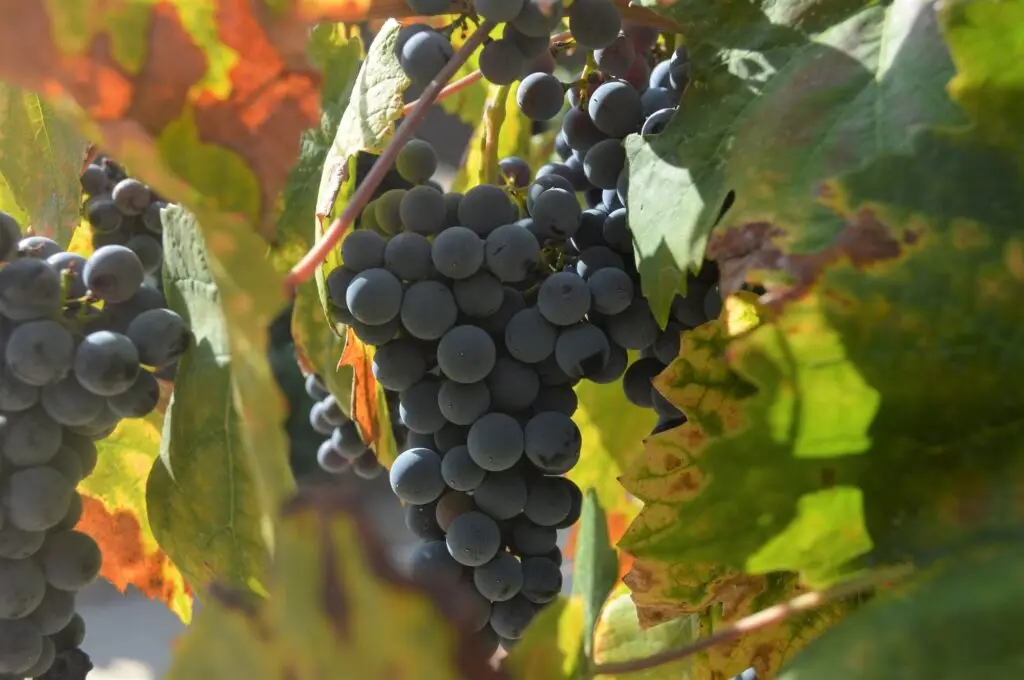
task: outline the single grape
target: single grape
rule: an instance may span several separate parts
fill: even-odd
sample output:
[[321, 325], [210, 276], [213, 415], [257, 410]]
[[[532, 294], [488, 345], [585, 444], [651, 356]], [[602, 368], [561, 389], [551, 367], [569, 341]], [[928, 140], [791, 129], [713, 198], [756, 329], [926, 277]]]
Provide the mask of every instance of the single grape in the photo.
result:
[[143, 225], [150, 233], [158, 237], [162, 235], [163, 231], [163, 210], [169, 206], [165, 201], [153, 201], [146, 209], [142, 216]]
[[390, 470], [390, 482], [395, 495], [404, 502], [422, 505], [437, 500], [444, 491], [445, 485], [441, 473], [441, 458], [435, 451], [423, 448], [405, 450], [395, 460]]
[[166, 299], [161, 291], [148, 285], [142, 285], [134, 295], [125, 302], [105, 305], [104, 312], [105, 322], [94, 330], [108, 330], [124, 334], [132, 321], [140, 314], [151, 309], [167, 308], [168, 304]]
[[709, 289], [704, 301], [704, 310], [706, 318], [710, 321], [718, 318], [723, 308], [723, 301], [719, 285], [717, 284]]
[[52, 316], [60, 306], [62, 292], [60, 276], [56, 270], [44, 260], [39, 260], [32, 258], [20, 258], [7, 263], [0, 269], [0, 314], [13, 321], [23, 321]]
[[21, 238], [21, 229], [16, 219], [8, 213], [0, 211], [0, 262], [8, 261], [17, 251], [17, 246], [18, 242]]
[[560, 188], [551, 188], [540, 195], [535, 201], [531, 210], [531, 215], [538, 227], [546, 233], [553, 234], [556, 238], [563, 239], [571, 238], [577, 232], [581, 213], [581, 209], [574, 193]]
[[506, 552], [500, 552], [491, 560], [485, 564], [477, 567], [473, 571], [473, 579], [476, 589], [487, 599], [495, 603], [510, 600], [518, 594], [522, 586], [522, 570], [520, 562], [512, 555]]
[[346, 307], [358, 321], [371, 325], [381, 325], [393, 320], [399, 313], [402, 301], [402, 284], [391, 272], [381, 268], [374, 268], [356, 274], [346, 292]]
[[676, 111], [676, 108], [666, 108], [657, 111], [646, 118], [641, 130], [641, 135], [646, 136], [661, 134], [668, 125]]
[[[75, 491], [72, 495], [68, 510], [59, 522], [50, 529], [50, 532], [70, 531], [76, 527], [80, 522], [84, 512], [84, 504], [81, 495]], [[79, 480], [84, 479], [84, 476], [79, 473], [75, 475]], [[58, 469], [58, 471], [67, 476], [63, 470]]]
[[524, 308], [526, 304], [522, 294], [505, 285], [502, 304], [497, 312], [489, 317], [477, 321], [478, 325], [499, 340], [512, 317]]
[[653, 345], [654, 356], [663, 364], [668, 365], [678, 357], [681, 344], [681, 339], [680, 335], [682, 330], [677, 323], [669, 322], [668, 327], [659, 336]]
[[482, 382], [470, 383], [461, 383], [448, 380], [442, 382], [438, 395], [438, 405], [442, 414], [448, 422], [458, 425], [470, 425], [488, 411], [491, 403], [490, 393], [486, 385]]
[[56, 634], [51, 636], [58, 650], [66, 650], [78, 647], [81, 645], [84, 639], [85, 631], [84, 621], [80, 615], [75, 614], [70, 622]]
[[534, 605], [524, 597], [518, 596], [508, 600], [493, 603], [490, 621], [491, 628], [504, 640], [518, 640], [523, 634], [535, 615]]
[[475, 503], [470, 495], [462, 492], [454, 491], [446, 491], [439, 500], [435, 508], [436, 518], [439, 526], [443, 531], [448, 532], [453, 522], [459, 517], [475, 509]]
[[42, 656], [44, 646], [43, 637], [39, 630], [27, 620], [8, 620], [0, 619], [0, 673], [7, 674], [13, 678], [24, 678], [26, 672], [32, 669]]
[[556, 548], [557, 538], [557, 530], [553, 527], [542, 527], [534, 523], [524, 516], [519, 516], [512, 522], [512, 535], [511, 548], [518, 554], [524, 556], [540, 556], [548, 554]]
[[75, 597], [74, 593], [47, 585], [45, 595], [34, 611], [25, 619], [34, 625], [45, 635], [55, 635], [71, 623], [75, 615]]
[[135, 381], [140, 370], [140, 357], [135, 345], [127, 336], [107, 331], [97, 331], [86, 336], [79, 345], [75, 353], [73, 369], [78, 381], [88, 390], [100, 396], [110, 397], [127, 391]]
[[395, 236], [387, 242], [384, 254], [384, 264], [387, 270], [394, 274], [398, 279], [409, 281], [416, 281], [428, 278], [433, 270], [431, 255], [431, 245], [427, 238], [421, 234], [410, 232], [404, 232]]
[[75, 253], [61, 252], [47, 258], [47, 262], [60, 273], [63, 281], [68, 286], [67, 297], [73, 299], [83, 297], [87, 291], [84, 281], [84, 269], [87, 259]]
[[608, 318], [605, 327], [609, 337], [615, 342], [626, 349], [641, 350], [653, 344], [660, 333], [660, 329], [646, 300], [637, 296], [624, 311]]
[[63, 445], [71, 448], [78, 454], [81, 464], [82, 478], [89, 476], [94, 470], [98, 461], [98, 452], [95, 443], [89, 439], [69, 432], [65, 432], [63, 438]]
[[489, 184], [482, 184], [474, 187], [465, 193], [460, 202], [458, 215], [460, 224], [476, 233], [479, 237], [484, 238], [500, 226], [515, 221], [518, 217], [517, 210], [502, 187]]
[[0, 619], [20, 619], [29, 615], [43, 600], [46, 590], [46, 580], [42, 571], [33, 559], [12, 559], [0, 558]]
[[154, 274], [160, 270], [163, 262], [163, 247], [159, 240], [148, 234], [136, 234], [125, 243], [125, 247], [131, 250], [138, 258], [146, 274]]
[[632, 303], [635, 291], [633, 282], [627, 273], [621, 269], [613, 267], [605, 267], [595, 272], [588, 278], [587, 282], [591, 292], [593, 309], [603, 314], [612, 315], [621, 313]]
[[400, 47], [399, 63], [406, 75], [415, 83], [425, 86], [437, 76], [454, 54], [454, 50], [449, 39], [436, 31], [428, 28], [415, 33], [409, 36]]
[[636, 406], [643, 408], [652, 408], [652, 380], [660, 374], [665, 368], [664, 364], [654, 357], [640, 358], [629, 366], [622, 378], [622, 388], [627, 399]]
[[309, 374], [305, 380], [305, 391], [308, 396], [315, 401], [319, 401], [327, 396], [329, 392], [322, 379], [317, 374]]
[[[446, 229], [436, 236], [432, 245], [432, 260], [439, 273], [453, 279], [462, 279], [470, 277], [479, 270], [484, 260], [484, 241], [472, 230], [463, 226], [455, 226]], [[462, 207], [466, 202], [465, 196], [460, 203], [460, 218], [462, 211]]]
[[411, 557], [409, 566], [411, 579], [420, 583], [437, 583], [454, 585], [458, 582], [463, 572], [463, 567], [450, 556], [445, 540], [438, 540], [425, 542], [416, 547]]
[[485, 79], [490, 82], [497, 85], [508, 85], [520, 78], [526, 63], [525, 56], [518, 46], [511, 40], [499, 39], [487, 43], [481, 51], [478, 58], [479, 69]]
[[574, 390], [568, 385], [542, 386], [533, 404], [534, 412], [555, 411], [571, 416], [575, 413], [578, 407], [578, 398]]
[[405, 293], [400, 312], [402, 325], [409, 334], [421, 340], [436, 340], [442, 337], [455, 323], [458, 313], [456, 301], [451, 289], [438, 281], [426, 280], [411, 285]]
[[488, 235], [485, 244], [485, 257], [488, 267], [501, 281], [513, 283], [523, 281], [538, 268], [540, 257], [540, 247], [535, 237], [527, 230], [518, 224], [509, 224], [498, 227]]
[[607, 75], [618, 78], [623, 78], [629, 71], [636, 57], [633, 41], [624, 34], [619, 34], [607, 45], [594, 51], [595, 63], [598, 69]]
[[74, 482], [66, 478], [54, 469], [47, 467], [29, 467], [14, 472], [6, 481], [0, 500], [2, 504], [6, 521], [15, 527], [27, 531], [46, 531], [61, 521], [69, 507], [74, 490]]
[[524, 69], [517, 75], [516, 79], [527, 73], [525, 69], [529, 67], [527, 60], [534, 60], [539, 57], [546, 56], [550, 57], [549, 42], [549, 32], [539, 36], [529, 35], [521, 31], [513, 24], [509, 23], [503, 29], [502, 39], [514, 45], [524, 59]]
[[[84, 425], [92, 421], [104, 410], [105, 399], [84, 388], [73, 374], [46, 386], [42, 389], [40, 402], [43, 408], [53, 421], [66, 426]], [[149, 374], [152, 381], [155, 386], [157, 381]], [[159, 389], [157, 385], [157, 396], [159, 396]]]
[[517, 188], [524, 188], [529, 185], [532, 172], [530, 167], [527, 161], [517, 156], [510, 156], [499, 160], [499, 166], [503, 176], [511, 180], [513, 185]]
[[[448, 450], [442, 460], [441, 468], [442, 476], [449, 487], [458, 491], [469, 492], [475, 490], [485, 477], [486, 471], [475, 462], [470, 454], [467, 445], [457, 445]], [[0, 530], [0, 550], [2, 550], [2, 540], [3, 534]]]
[[555, 526], [568, 516], [571, 506], [571, 496], [566, 484], [572, 484], [561, 478], [541, 477], [528, 482], [528, 494], [524, 514], [528, 519], [541, 526]]
[[576, 384], [580, 378], [576, 377], [571, 377], [559, 366], [556, 355], [553, 354], [541, 362], [534, 364], [540, 378], [542, 386], [558, 386], [567, 385], [571, 386]]
[[470, 456], [479, 467], [489, 472], [498, 472], [511, 469], [518, 463], [523, 453], [523, 431], [519, 424], [513, 417], [500, 413], [490, 413], [479, 418], [470, 428], [467, 439], [467, 447]]
[[671, 65], [669, 60], [665, 60], [658, 63], [652, 68], [648, 83], [651, 89], [660, 88], [671, 90], [675, 89], [671, 81]]
[[116, 245], [105, 245], [98, 249], [88, 258], [84, 271], [84, 279], [87, 286], [96, 296], [107, 302], [114, 303], [127, 301], [138, 291], [145, 277], [145, 270], [138, 256], [127, 247]]
[[606, 220], [603, 229], [604, 240], [614, 249], [620, 253], [631, 256], [633, 252], [632, 234], [628, 222], [628, 212], [624, 207], [611, 213]]
[[38, 320], [22, 323], [9, 334], [4, 352], [4, 358], [12, 376], [29, 385], [40, 386], [59, 380], [67, 374], [72, 365], [74, 353], [74, 340], [69, 332], [59, 323], [49, 320]]
[[402, 224], [407, 231], [426, 236], [436, 234], [444, 228], [447, 211], [445, 196], [430, 186], [422, 185], [409, 190], [404, 195], [399, 206], [399, 213]]
[[44, 260], [58, 254], [63, 250], [59, 244], [52, 239], [42, 236], [28, 236], [20, 240], [18, 244], [18, 252], [21, 257], [26, 257]]
[[47, 534], [42, 531], [25, 531], [8, 524], [0, 529], [0, 557], [12, 560], [20, 560], [34, 555], [42, 545]]
[[529, 557], [522, 560], [523, 580], [521, 595], [526, 599], [535, 604], [545, 604], [554, 600], [562, 590], [563, 578], [559, 564], [548, 557]]
[[481, 511], [499, 521], [513, 518], [524, 509], [527, 497], [527, 487], [521, 472], [515, 468], [505, 470], [488, 472], [484, 479], [473, 492], [478, 507]]
[[385, 192], [374, 201], [374, 218], [379, 229], [387, 234], [392, 236], [401, 232], [403, 227], [401, 217], [401, 205], [408, 190], [404, 189], [392, 189]]
[[480, 318], [486, 318], [497, 312], [501, 307], [504, 300], [504, 287], [498, 279], [486, 272], [480, 272], [466, 279], [455, 281], [452, 287], [458, 307], [462, 312], [471, 317]]
[[108, 192], [113, 188], [110, 179], [102, 167], [91, 162], [82, 173], [80, 179], [83, 191], [87, 194], [91, 196]]
[[562, 108], [564, 97], [564, 88], [561, 82], [553, 75], [542, 73], [533, 73], [522, 79], [517, 91], [517, 102], [521, 111], [527, 118], [537, 121], [546, 121], [555, 118]]
[[491, 396], [490, 404], [494, 410], [510, 413], [519, 412], [529, 407], [537, 397], [540, 387], [539, 377], [534, 369], [527, 365], [509, 357], [498, 357], [494, 368], [486, 380]]
[[50, 417], [42, 405], [36, 405], [27, 410], [6, 415], [6, 423], [0, 426], [0, 451], [6, 461], [18, 466], [44, 465], [56, 454], [62, 442], [63, 429], [54, 419]]
[[704, 302], [709, 288], [698, 282], [688, 282], [686, 295], [678, 295], [674, 297], [670, 310], [671, 316], [685, 328], [696, 328], [707, 321]]
[[440, 382], [432, 376], [428, 376], [400, 394], [400, 406], [399, 410], [401, 421], [408, 429], [423, 434], [431, 434], [439, 430], [445, 424], [445, 418], [439, 406], [439, 398]]
[[316, 457], [319, 467], [326, 472], [332, 474], [340, 474], [348, 471], [350, 466], [349, 461], [342, 457], [334, 448], [330, 440], [323, 440], [318, 448]]
[[537, 199], [545, 192], [550, 189], [557, 188], [573, 193], [574, 188], [570, 181], [561, 175], [553, 174], [549, 174], [541, 177], [535, 178], [534, 182], [529, 186], [527, 193], [527, 210], [532, 213]]
[[587, 151], [583, 161], [584, 172], [587, 178], [593, 185], [603, 189], [615, 189], [619, 175], [625, 166], [625, 151], [620, 139], [606, 139], [597, 143]]
[[23, 382], [4, 366], [0, 359], [0, 374], [3, 374], [0, 383], [0, 411], [10, 413], [26, 410], [40, 401], [40, 387]]
[[591, 96], [588, 103], [588, 111], [597, 128], [614, 138], [621, 138], [638, 130], [643, 122], [643, 108], [640, 96], [634, 88], [627, 83], [612, 81], [600, 85]]
[[333, 430], [329, 436], [332, 447], [344, 458], [348, 460], [354, 460], [365, 451], [366, 447], [359, 432], [358, 428], [354, 422], [349, 420], [345, 420]]
[[352, 469], [356, 476], [364, 480], [371, 480], [376, 478], [383, 474], [385, 469], [379, 462], [372, 450], [367, 449], [352, 462]]
[[584, 154], [597, 143], [608, 139], [607, 135], [599, 130], [594, 124], [587, 111], [577, 108], [570, 108], [563, 119], [561, 129], [567, 144], [576, 152]]
[[141, 363], [148, 366], [162, 366], [180, 358], [188, 347], [191, 339], [191, 333], [183, 318], [175, 312], [165, 307], [142, 312], [129, 324], [125, 334], [136, 347]]
[[596, 369], [585, 373], [585, 377], [590, 381], [597, 384], [610, 384], [618, 381], [624, 373], [628, 365], [629, 359], [627, 351], [615, 343], [610, 343], [608, 359], [604, 365]]
[[72, 426], [68, 428], [70, 432], [87, 437], [93, 440], [101, 440], [111, 435], [121, 419], [109, 409], [106, 405], [104, 409], [98, 417], [86, 425], [78, 426]]
[[490, 336], [482, 329], [476, 326], [462, 325], [451, 328], [441, 339], [437, 349], [437, 361], [442, 373], [451, 380], [464, 383], [475, 383], [484, 379], [494, 366], [496, 358], [496, 347]]
[[390, 341], [378, 348], [374, 355], [372, 365], [373, 374], [378, 383], [386, 389], [397, 391], [406, 390], [423, 378], [427, 370], [427, 360], [418, 343], [411, 339], [403, 338]]
[[438, 524], [436, 518], [436, 511], [437, 501], [418, 505], [410, 504], [405, 506], [405, 522], [408, 529], [418, 538], [424, 541], [431, 541], [444, 540], [445, 533]]
[[497, 524], [492, 518], [477, 511], [467, 511], [458, 516], [448, 525], [446, 540], [449, 552], [456, 561], [466, 566], [476, 567], [486, 564], [496, 556], [501, 545], [501, 533]]
[[590, 309], [591, 297], [587, 283], [575, 273], [567, 272], [558, 272], [549, 276], [540, 286], [537, 296], [537, 308], [547, 321], [557, 326], [569, 326], [582, 320]]
[[112, 192], [112, 199], [120, 211], [127, 216], [140, 216], [152, 202], [153, 198], [151, 190], [143, 183], [131, 178], [126, 178], [115, 185]]
[[558, 412], [542, 412], [532, 417], [524, 429], [524, 446], [526, 455], [537, 468], [547, 474], [564, 474], [571, 470], [579, 460], [582, 443], [580, 431], [570, 417]]
[[533, 0], [527, 0], [518, 14], [511, 22], [511, 26], [525, 35], [544, 40], [546, 46], [551, 33], [558, 25], [563, 15], [563, 0], [557, 0], [547, 3], [539, 3]]
[[679, 102], [679, 96], [677, 92], [663, 87], [656, 87], [645, 90], [641, 96], [641, 100], [643, 107], [643, 114], [645, 119], [657, 112], [663, 109], [671, 109], [677, 106]]
[[526, 363], [536, 363], [542, 361], [553, 353], [557, 336], [557, 332], [555, 328], [535, 306], [516, 313], [509, 322], [505, 331], [505, 344], [510, 354], [515, 358]]
[[384, 264], [384, 253], [387, 242], [381, 235], [376, 232], [365, 229], [358, 229], [346, 235], [341, 244], [341, 256], [347, 270], [353, 273], [357, 273], [368, 269], [379, 268]]
[[39, 554], [38, 560], [48, 583], [54, 587], [62, 590], [77, 591], [93, 582], [97, 578], [102, 562], [101, 551], [93, 538], [84, 533], [76, 531], [50, 533]]
[[474, 0], [476, 10], [482, 18], [497, 23], [503, 23], [511, 21], [523, 10], [524, 0]]
[[43, 677], [49, 674], [56, 660], [57, 651], [54, 643], [49, 637], [44, 637], [42, 649], [39, 659], [29, 669], [25, 671], [25, 675], [32, 678], [36, 678]]
[[615, 41], [621, 28], [621, 20], [618, 10], [610, 0], [575, 0], [568, 13], [570, 30], [578, 45], [587, 49], [596, 50], [606, 47]]

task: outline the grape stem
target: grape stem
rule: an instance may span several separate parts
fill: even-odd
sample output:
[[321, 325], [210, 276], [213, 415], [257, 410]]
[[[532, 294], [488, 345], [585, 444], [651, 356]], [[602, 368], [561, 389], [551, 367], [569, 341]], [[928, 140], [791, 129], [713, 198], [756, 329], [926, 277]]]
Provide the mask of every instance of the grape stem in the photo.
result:
[[824, 591], [816, 591], [802, 594], [784, 603], [773, 606], [739, 620], [734, 624], [685, 646], [634, 660], [594, 665], [592, 671], [594, 675], [615, 675], [643, 671], [691, 656], [723, 643], [734, 641], [749, 633], [780, 623], [797, 614], [817, 609], [829, 603], [863, 593], [879, 586], [900, 580], [914, 571], [911, 566], [905, 565], [870, 573]]
[[[474, 84], [482, 79], [482, 73], [477, 70], [447, 85], [440, 91], [435, 99], [435, 103], [441, 101]], [[409, 115], [419, 102], [419, 98], [416, 101], [405, 104], [403, 111], [403, 115]]]
[[284, 279], [286, 296], [293, 297], [297, 286], [311, 278], [316, 268], [324, 261], [331, 250], [335, 248], [350, 225], [362, 211], [395, 161], [399, 152], [421, 123], [426, 114], [447, 83], [494, 28], [494, 22], [486, 21], [481, 23], [426, 88], [413, 108], [405, 117], [388, 144], [377, 159], [341, 214], [331, 225], [323, 236], [292, 269]]

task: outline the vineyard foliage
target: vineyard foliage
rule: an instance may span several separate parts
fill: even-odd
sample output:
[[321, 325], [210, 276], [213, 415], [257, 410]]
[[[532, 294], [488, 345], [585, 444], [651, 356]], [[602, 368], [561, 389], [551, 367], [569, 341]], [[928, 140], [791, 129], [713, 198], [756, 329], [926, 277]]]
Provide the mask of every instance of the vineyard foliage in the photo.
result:
[[[629, 216], [644, 293], [660, 322], [705, 257], [717, 261], [725, 303], [720, 318], [683, 333], [679, 355], [654, 384], [688, 418], [686, 425], [653, 435], [654, 412], [631, 407], [619, 385], [580, 384], [575, 419], [586, 445], [571, 477], [586, 494], [573, 539], [573, 592], [543, 611], [500, 666], [475, 652], [458, 596], [410, 582], [391, 566], [362, 506], [343, 493], [298, 490], [287, 459], [286, 408], [267, 361], [266, 328], [285, 303], [284, 276], [342, 213], [356, 189], [356, 155], [385, 149], [405, 108], [409, 84], [394, 54], [401, 24], [390, 18], [365, 45], [355, 24], [387, 17], [385, 0], [50, 3], [0, 3], [0, 209], [83, 255], [92, 249], [90, 226], [79, 221], [81, 167], [97, 146], [182, 207], [164, 213], [164, 282], [169, 305], [189, 322], [195, 337], [159, 410], [145, 420], [125, 421], [100, 446], [100, 467], [83, 485], [84, 511], [80, 525], [104, 550], [103, 576], [123, 590], [131, 584], [191, 622], [194, 596], [204, 605], [178, 648], [170, 678], [319, 679], [351, 667], [372, 678], [729, 678], [753, 666], [761, 678], [991, 677], [1024, 669], [1014, 624], [1023, 609], [1020, 499], [1024, 490], [1024, 319], [1024, 132], [1024, 0], [750, 0], [635, 0], [629, 14], [665, 27], [691, 51], [692, 79], [677, 114], [661, 135], [627, 137]], [[325, 276], [342, 262], [338, 248], [296, 292], [293, 332], [303, 372], [319, 374], [386, 467], [397, 454], [384, 393], [369, 369], [374, 350], [331, 316]], [[517, 154], [537, 169], [553, 152], [554, 134], [533, 134], [511, 88], [480, 81], [441, 104], [475, 127], [455, 188], [496, 181], [498, 159]], [[681, 647], [774, 604], [898, 566], [910, 567], [911, 577], [864, 600], [834, 602], [698, 654], [632, 675], [600, 668]], [[475, 55], [455, 78], [475, 71]]]

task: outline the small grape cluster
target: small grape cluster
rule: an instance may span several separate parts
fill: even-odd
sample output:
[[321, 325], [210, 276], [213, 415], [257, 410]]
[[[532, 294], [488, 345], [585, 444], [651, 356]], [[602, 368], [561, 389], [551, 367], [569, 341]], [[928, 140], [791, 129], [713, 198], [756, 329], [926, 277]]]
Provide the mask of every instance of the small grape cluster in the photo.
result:
[[311, 373], [306, 379], [306, 392], [315, 402], [310, 412], [310, 422], [315, 432], [326, 437], [317, 452], [317, 460], [320, 467], [326, 472], [333, 474], [343, 474], [351, 471], [359, 477], [368, 480], [376, 478], [384, 471], [372, 449], [368, 448], [363, 441], [355, 423], [345, 415], [335, 397], [330, 394], [321, 377]]
[[81, 183], [87, 198], [84, 207], [84, 214], [90, 225], [93, 248], [98, 248], [107, 245], [121, 245], [134, 252], [143, 266], [147, 284], [162, 290], [161, 270], [163, 260], [161, 211], [169, 204], [142, 182], [128, 176], [124, 168], [107, 156], [99, 155], [87, 167], [82, 174]]
[[22, 237], [19, 223], [7, 213], [0, 213], [0, 677], [49, 677], [50, 668], [71, 668], [85, 634], [84, 622], [75, 610], [75, 592], [96, 579], [103, 561], [98, 545], [87, 534], [75, 531], [84, 506], [76, 487], [97, 465], [97, 441], [110, 435], [122, 419], [145, 417], [160, 404], [160, 387], [154, 371], [172, 372], [191, 335], [182, 318], [169, 309], [161, 291], [144, 283], [146, 268], [134, 250], [121, 245], [104, 245], [87, 257], [64, 251], [54, 240], [39, 236]]

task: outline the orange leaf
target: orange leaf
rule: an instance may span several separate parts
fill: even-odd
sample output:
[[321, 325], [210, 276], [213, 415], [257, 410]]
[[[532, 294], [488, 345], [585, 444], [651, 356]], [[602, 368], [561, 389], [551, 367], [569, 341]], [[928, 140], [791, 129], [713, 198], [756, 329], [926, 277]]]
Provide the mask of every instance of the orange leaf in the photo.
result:
[[351, 328], [346, 328], [347, 339], [339, 364], [339, 368], [346, 366], [353, 370], [353, 378], [350, 417], [356, 423], [365, 442], [376, 444], [380, 437], [380, 430], [378, 421], [377, 384], [372, 371], [373, 348], [360, 341]]
[[134, 586], [147, 596], [172, 606], [180, 598], [190, 598], [192, 592], [166, 554], [159, 549], [147, 548], [138, 518], [127, 510], [108, 511], [102, 502], [83, 494], [83, 515], [76, 528], [92, 537], [101, 547], [103, 558], [101, 576], [113, 584], [123, 593], [129, 585]]
[[305, 57], [309, 25], [323, 18], [354, 20], [366, 14], [370, 0], [211, 0], [201, 4], [186, 0], [143, 0], [127, 3], [83, 0], [74, 12], [62, 12], [63, 3], [0, 0], [0, 77], [52, 98], [74, 100], [95, 124], [88, 129], [104, 151], [135, 168], [172, 198], [192, 205], [202, 199], [247, 219], [269, 237], [278, 195], [298, 154], [300, 133], [320, 122], [320, 76]]

